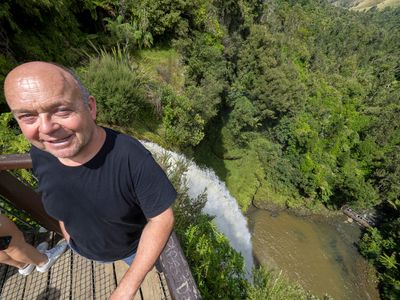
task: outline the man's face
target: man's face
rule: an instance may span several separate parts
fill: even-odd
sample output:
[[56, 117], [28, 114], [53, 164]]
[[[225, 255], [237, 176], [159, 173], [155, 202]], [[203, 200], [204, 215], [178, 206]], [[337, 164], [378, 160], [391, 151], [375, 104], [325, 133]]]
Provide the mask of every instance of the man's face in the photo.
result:
[[80, 90], [75, 80], [65, 71], [55, 66], [50, 65], [35, 72], [35, 66], [25, 72], [21, 71], [11, 75], [6, 79], [5, 92], [7, 102], [17, 121], [25, 137], [35, 146], [61, 159], [73, 159], [82, 154], [87, 146], [91, 141], [95, 128], [96, 105], [93, 97], [89, 97], [88, 104], [83, 102]]

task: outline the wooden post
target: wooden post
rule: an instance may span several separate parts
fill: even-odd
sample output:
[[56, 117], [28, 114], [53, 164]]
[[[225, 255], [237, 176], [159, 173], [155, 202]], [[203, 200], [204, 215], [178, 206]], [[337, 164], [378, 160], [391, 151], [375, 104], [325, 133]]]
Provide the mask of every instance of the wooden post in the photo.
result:
[[162, 269], [165, 275], [172, 299], [175, 300], [194, 300], [201, 299], [201, 297], [181, 247], [175, 232], [172, 233], [163, 251], [160, 256], [159, 261]]

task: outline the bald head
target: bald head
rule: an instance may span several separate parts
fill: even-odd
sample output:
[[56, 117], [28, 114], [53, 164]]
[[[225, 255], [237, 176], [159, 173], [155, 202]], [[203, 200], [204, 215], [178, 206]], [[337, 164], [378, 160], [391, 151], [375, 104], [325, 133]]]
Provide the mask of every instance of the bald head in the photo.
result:
[[24, 135], [34, 146], [55, 156], [63, 163], [73, 165], [85, 162], [92, 157], [101, 147], [105, 134], [102, 128], [96, 125], [96, 103], [94, 97], [87, 95], [86, 103], [82, 101], [82, 93], [79, 81], [72, 72], [60, 66], [44, 62], [30, 62], [21, 65], [12, 70], [6, 77], [4, 85], [4, 93], [8, 104]]
[[4, 83], [4, 93], [8, 103], [18, 98], [19, 101], [26, 102], [35, 101], [39, 96], [41, 100], [50, 101], [59, 95], [66, 93], [72, 93], [75, 89], [86, 104], [89, 93], [79, 80], [79, 78], [69, 70], [51, 63], [37, 61], [23, 64], [12, 70], [7, 76]]

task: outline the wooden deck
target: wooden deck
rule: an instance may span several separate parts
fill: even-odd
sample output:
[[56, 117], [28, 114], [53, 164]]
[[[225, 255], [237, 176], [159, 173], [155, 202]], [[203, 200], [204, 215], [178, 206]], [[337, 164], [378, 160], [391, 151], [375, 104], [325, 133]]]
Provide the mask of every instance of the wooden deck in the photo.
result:
[[[50, 270], [46, 273], [34, 272], [28, 276], [23, 276], [19, 274], [16, 268], [4, 265], [0, 265], [0, 299], [5, 300], [15, 300], [19, 299], [34, 300], [58, 300], [69, 299], [71, 300], [108, 299], [114, 289], [125, 273], [128, 267], [122, 260], [111, 264], [104, 264], [88, 260], [76, 254], [69, 249], [62, 256]], [[134, 300], [150, 300], [171, 299], [168, 290], [164, 275], [155, 268], [147, 275], [147, 276]]]

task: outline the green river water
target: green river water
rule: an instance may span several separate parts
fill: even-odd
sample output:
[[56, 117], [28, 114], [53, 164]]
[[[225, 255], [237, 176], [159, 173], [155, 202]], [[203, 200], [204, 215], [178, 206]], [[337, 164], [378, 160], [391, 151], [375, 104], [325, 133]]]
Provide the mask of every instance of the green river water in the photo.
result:
[[290, 281], [300, 283], [304, 288], [320, 298], [326, 293], [335, 299], [349, 299], [353, 300], [364, 299], [379, 299], [376, 283], [369, 274], [373, 272], [366, 262], [357, 251], [355, 244], [360, 236], [361, 231], [357, 224], [347, 222], [346, 216], [339, 216], [334, 218], [320, 217], [297, 217], [284, 212], [274, 215], [267, 211], [251, 208], [247, 215], [252, 236], [253, 250], [256, 262], [262, 265], [282, 272]]

